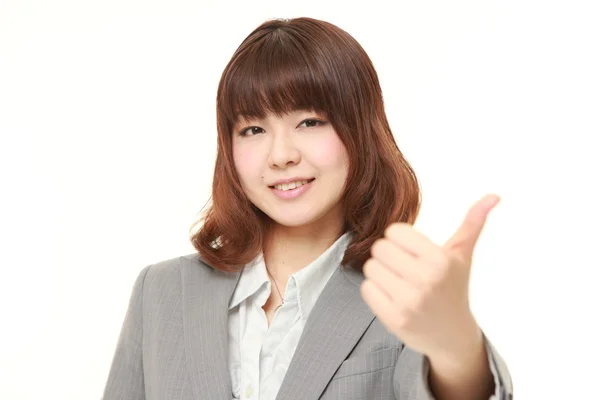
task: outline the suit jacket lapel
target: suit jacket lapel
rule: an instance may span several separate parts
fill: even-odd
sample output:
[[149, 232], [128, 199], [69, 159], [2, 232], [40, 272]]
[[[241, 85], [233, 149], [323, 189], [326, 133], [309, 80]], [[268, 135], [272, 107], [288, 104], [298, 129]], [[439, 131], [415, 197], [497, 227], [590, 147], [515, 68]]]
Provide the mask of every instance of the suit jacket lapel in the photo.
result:
[[198, 258], [190, 259], [182, 258], [183, 323], [186, 359], [190, 374], [190, 380], [195, 399], [230, 399], [232, 391], [228, 362], [228, 304], [241, 272], [228, 273], [219, 271], [207, 266]]
[[[361, 297], [359, 287], [365, 276], [353, 270], [338, 268], [327, 283], [310, 314], [276, 399], [318, 399], [342, 362], [346, 358], [375, 317], [371, 310]], [[225, 273], [207, 266], [198, 258], [182, 258], [183, 323], [186, 359], [189, 368], [192, 390], [196, 399], [229, 399], [232, 392], [228, 362], [228, 304], [242, 272]]]
[[347, 269], [342, 271], [339, 267], [334, 273], [321, 294], [309, 316], [285, 377], [276, 399], [318, 399], [340, 365], [351, 351], [370, 324], [374, 320], [375, 316], [360, 295], [360, 283], [365, 279], [363, 275], [353, 270]]

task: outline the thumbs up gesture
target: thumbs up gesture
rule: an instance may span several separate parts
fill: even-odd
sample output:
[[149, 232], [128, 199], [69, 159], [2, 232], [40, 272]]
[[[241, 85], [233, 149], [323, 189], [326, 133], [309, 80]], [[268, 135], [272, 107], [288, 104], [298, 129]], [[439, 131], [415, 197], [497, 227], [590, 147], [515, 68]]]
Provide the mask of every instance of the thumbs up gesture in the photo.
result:
[[470, 271], [473, 252], [489, 212], [500, 201], [497, 195], [487, 195], [472, 206], [461, 225], [451, 238], [442, 246], [437, 245], [407, 223], [392, 223], [385, 230], [384, 237], [375, 241], [371, 249], [371, 257], [364, 264], [363, 271], [366, 278], [360, 288], [363, 299], [388, 330], [393, 333], [407, 346], [431, 358], [446, 360], [450, 363], [469, 351], [474, 345], [481, 346], [481, 332], [470, 309], [468, 294]]

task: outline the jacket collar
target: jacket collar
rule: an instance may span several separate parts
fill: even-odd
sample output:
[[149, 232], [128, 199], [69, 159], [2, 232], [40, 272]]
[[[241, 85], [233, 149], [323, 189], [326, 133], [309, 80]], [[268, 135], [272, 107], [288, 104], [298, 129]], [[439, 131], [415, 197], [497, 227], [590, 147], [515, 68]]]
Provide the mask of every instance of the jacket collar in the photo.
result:
[[[354, 347], [375, 316], [361, 297], [359, 287], [364, 278], [363, 274], [348, 268], [336, 268], [317, 299], [308, 319], [276, 399], [318, 399], [340, 365]], [[242, 272], [222, 272], [207, 265], [197, 255], [193, 257], [182, 257], [183, 323], [186, 358], [195, 399], [230, 398], [232, 392], [228, 364], [228, 306]]]
[[[315, 260], [289, 277], [284, 296], [286, 301], [297, 300], [302, 318], [306, 321], [325, 285], [341, 262], [348, 245], [352, 238], [352, 232], [346, 232], [341, 236]], [[267, 271], [262, 252], [252, 261], [244, 266], [239, 279], [234, 289], [228, 308], [230, 310], [237, 306], [243, 301], [256, 293], [265, 285], [269, 285], [270, 280]]]

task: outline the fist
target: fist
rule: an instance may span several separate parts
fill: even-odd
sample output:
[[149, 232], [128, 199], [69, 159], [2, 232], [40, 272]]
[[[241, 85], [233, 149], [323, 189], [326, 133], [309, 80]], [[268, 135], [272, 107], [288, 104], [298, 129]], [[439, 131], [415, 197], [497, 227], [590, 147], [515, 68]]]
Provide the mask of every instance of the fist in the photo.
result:
[[360, 288], [362, 297], [386, 328], [407, 346], [430, 357], [453, 359], [455, 355], [462, 354], [482, 335], [469, 306], [469, 282], [473, 251], [489, 212], [500, 201], [496, 195], [488, 195], [472, 206], [461, 225], [452, 237], [442, 246], [437, 245], [407, 223], [393, 223], [387, 227], [383, 237], [375, 241], [371, 249], [371, 256], [362, 267], [365, 279]]

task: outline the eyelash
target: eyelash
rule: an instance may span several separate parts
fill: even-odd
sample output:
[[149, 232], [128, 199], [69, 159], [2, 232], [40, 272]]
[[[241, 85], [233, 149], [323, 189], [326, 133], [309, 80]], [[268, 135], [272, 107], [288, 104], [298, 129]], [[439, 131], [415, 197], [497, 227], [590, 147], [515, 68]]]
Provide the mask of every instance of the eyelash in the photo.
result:
[[[302, 121], [299, 125], [302, 125], [303, 123], [311, 121], [312, 122], [317, 122], [317, 125], [313, 127], [308, 127], [311, 128], [315, 128], [319, 126], [323, 126], [323, 125], [327, 124], [327, 121], [323, 121], [318, 119], [313, 118], [309, 118]], [[254, 128], [258, 128], [262, 129], [262, 128], [255, 126], [251, 126], [243, 129], [238, 133], [238, 136], [243, 137], [248, 136], [244, 134], [244, 133], [249, 130]], [[251, 135], [249, 136], [253, 136], [255, 135]]]

